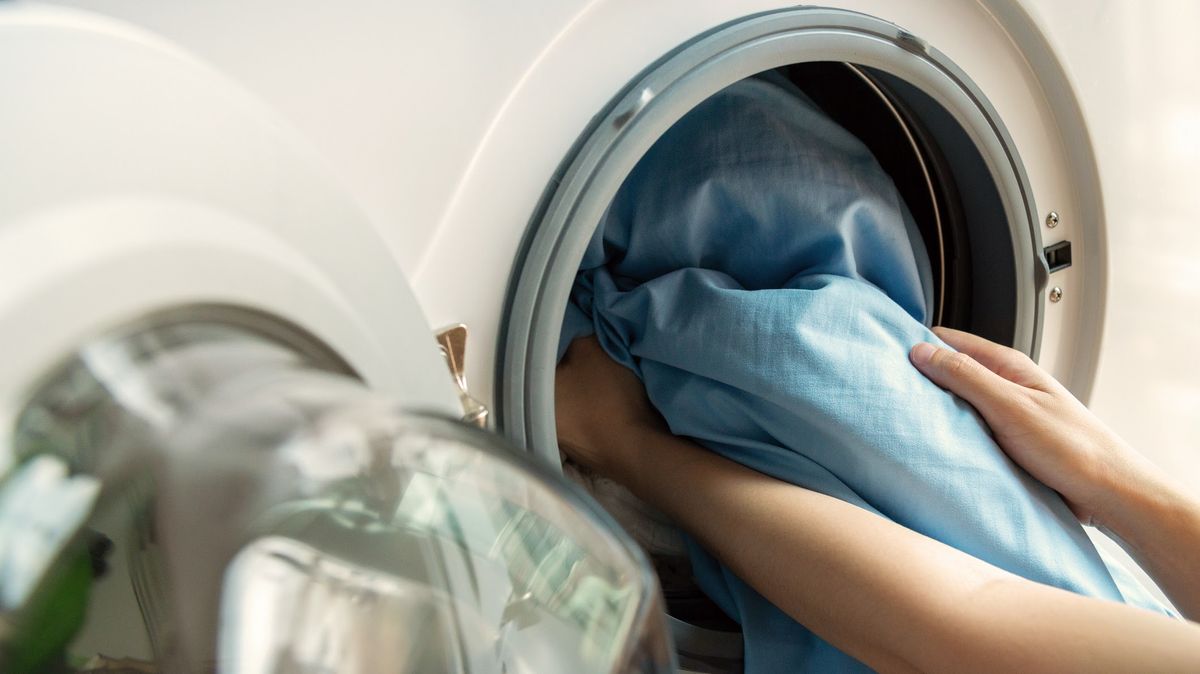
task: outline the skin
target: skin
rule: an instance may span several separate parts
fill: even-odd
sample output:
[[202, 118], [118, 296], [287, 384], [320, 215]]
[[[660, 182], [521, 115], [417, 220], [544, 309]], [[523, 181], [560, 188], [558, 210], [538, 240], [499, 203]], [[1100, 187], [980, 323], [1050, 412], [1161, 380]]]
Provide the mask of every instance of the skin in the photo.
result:
[[[787, 613], [844, 651], [882, 672], [1027, 671], [1200, 671], [1200, 626], [1112, 602], [1085, 597], [1022, 579], [850, 504], [771, 478], [724, 459], [671, 432], [649, 403], [639, 379], [606, 356], [593, 338], [573, 342], [556, 374], [559, 446], [574, 460], [629, 487], [633, 493], [670, 516], [743, 579]], [[972, 403], [991, 426], [1001, 447], [1030, 473], [1061, 493], [1082, 521], [1103, 526], [1120, 538], [1186, 616], [1200, 616], [1200, 579], [1190, 570], [1200, 568], [1200, 506], [1150, 463], [1128, 447], [1062, 387], [1022, 354], [961, 332], [940, 330], [937, 334], [958, 351], [918, 345], [910, 356], [914, 366], [935, 382]]]

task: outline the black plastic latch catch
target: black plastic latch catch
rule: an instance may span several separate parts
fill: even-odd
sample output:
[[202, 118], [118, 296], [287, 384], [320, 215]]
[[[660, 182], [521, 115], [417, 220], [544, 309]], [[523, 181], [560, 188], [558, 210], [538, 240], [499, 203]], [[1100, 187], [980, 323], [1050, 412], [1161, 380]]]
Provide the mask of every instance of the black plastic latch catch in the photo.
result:
[[1070, 241], [1061, 241], [1044, 248], [1044, 254], [1050, 274], [1072, 266], [1072, 253]]

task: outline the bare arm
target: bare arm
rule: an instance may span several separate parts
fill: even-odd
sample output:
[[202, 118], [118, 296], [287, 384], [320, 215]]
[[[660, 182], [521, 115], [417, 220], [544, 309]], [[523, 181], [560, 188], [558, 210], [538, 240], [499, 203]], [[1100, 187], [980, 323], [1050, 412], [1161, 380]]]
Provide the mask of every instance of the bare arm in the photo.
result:
[[1153, 578], [1183, 614], [1194, 620], [1200, 619], [1200, 504], [1160, 469], [1123, 442], [1053, 378], [1023, 354], [964, 332], [937, 328], [937, 334], [960, 353], [918, 345], [913, 352], [913, 363], [935, 382], [969, 401], [984, 417], [1004, 451], [1031, 474], [1061, 494], [1083, 523], [1094, 525], [1113, 535]]
[[615, 438], [642, 447], [640, 469], [621, 478], [640, 496], [679, 522], [730, 568], [787, 613], [830, 642], [877, 669], [887, 671], [1140, 671], [1151, 665], [1157, 671], [1197, 671], [1200, 667], [1200, 628], [1115, 603], [1086, 598], [1019, 578], [845, 502], [769, 478], [719, 457], [670, 434], [654, 433]]
[[730, 568], [781, 609], [842, 650], [883, 671], [1138, 671], [1152, 665], [1155, 671], [1200, 671], [1200, 628], [1115, 603], [1086, 598], [1024, 580], [844, 502], [769, 478], [719, 457], [667, 432], [648, 404], [639, 381], [630, 373], [608, 359], [592, 340], [574, 343], [559, 371], [557, 399], [560, 441], [565, 450], [578, 460], [626, 484], [639, 496], [674, 518]]

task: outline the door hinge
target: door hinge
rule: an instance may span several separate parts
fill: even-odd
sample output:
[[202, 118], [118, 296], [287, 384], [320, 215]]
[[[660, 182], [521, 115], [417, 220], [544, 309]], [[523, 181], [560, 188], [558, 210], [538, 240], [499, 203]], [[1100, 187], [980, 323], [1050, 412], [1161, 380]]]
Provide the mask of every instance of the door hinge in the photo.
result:
[[463, 412], [462, 421], [483, 428], [487, 428], [490, 414], [487, 407], [470, 395], [465, 374], [465, 354], [467, 335], [467, 325], [458, 324], [439, 331], [436, 336], [437, 341], [457, 389]]

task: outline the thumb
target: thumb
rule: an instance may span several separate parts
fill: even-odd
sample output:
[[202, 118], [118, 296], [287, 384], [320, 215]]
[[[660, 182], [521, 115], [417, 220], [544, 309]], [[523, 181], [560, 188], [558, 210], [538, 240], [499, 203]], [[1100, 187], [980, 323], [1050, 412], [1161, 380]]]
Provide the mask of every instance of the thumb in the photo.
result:
[[910, 352], [910, 360], [918, 370], [937, 385], [954, 393], [968, 402], [986, 418], [993, 418], [1003, 404], [1012, 398], [1008, 388], [1015, 385], [982, 365], [967, 354], [940, 347], [934, 344], [922, 342], [915, 345]]

